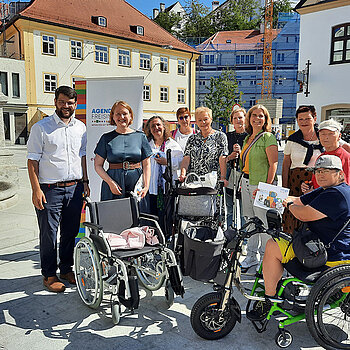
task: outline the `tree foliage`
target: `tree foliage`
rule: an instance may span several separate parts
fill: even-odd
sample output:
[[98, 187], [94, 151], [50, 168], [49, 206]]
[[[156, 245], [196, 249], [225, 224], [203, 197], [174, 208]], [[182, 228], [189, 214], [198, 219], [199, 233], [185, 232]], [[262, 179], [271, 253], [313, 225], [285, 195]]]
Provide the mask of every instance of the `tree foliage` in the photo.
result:
[[206, 88], [210, 91], [205, 95], [204, 101], [205, 105], [211, 109], [213, 113], [213, 120], [219, 122], [220, 124], [227, 125], [230, 123], [230, 116], [232, 108], [235, 103], [242, 105], [242, 92], [238, 88], [238, 83], [236, 79], [235, 72], [229, 69], [225, 69], [218, 77], [210, 77], [210, 86]]
[[182, 19], [182, 18], [179, 14], [168, 11], [166, 12], [160, 12], [156, 18], [154, 20], [155, 22], [166, 30], [173, 35], [177, 35], [177, 31], [175, 29]]
[[[273, 5], [273, 28], [275, 28], [277, 27], [278, 17], [279, 13], [286, 13], [294, 11], [290, 1], [291, 0], [274, 0]], [[262, 23], [264, 21], [265, 7], [262, 7], [261, 10], [261, 19]]]

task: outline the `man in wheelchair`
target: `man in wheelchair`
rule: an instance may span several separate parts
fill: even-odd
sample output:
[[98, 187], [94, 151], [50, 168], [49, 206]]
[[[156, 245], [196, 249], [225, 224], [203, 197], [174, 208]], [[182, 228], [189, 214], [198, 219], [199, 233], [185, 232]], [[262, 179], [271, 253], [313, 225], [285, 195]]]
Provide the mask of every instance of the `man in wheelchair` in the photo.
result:
[[[350, 264], [350, 224], [343, 231], [342, 228], [350, 216], [350, 186], [344, 182], [344, 174], [341, 161], [337, 156], [329, 155], [324, 155], [317, 159], [314, 169], [315, 176], [318, 183], [321, 187], [311, 192], [300, 197], [288, 197], [283, 203], [284, 207], [288, 210], [298, 219], [303, 222], [307, 222], [309, 228], [312, 232], [317, 233], [321, 241], [325, 244], [328, 256], [326, 266], [332, 267], [343, 264]], [[280, 238], [280, 239], [271, 239], [267, 242], [263, 262], [263, 274], [265, 286], [265, 300], [257, 302], [252, 310], [247, 313], [247, 317], [253, 321], [263, 321], [267, 316], [273, 303], [270, 299], [276, 299], [276, 289], [284, 271], [284, 265], [296, 257], [294, 250], [290, 242]], [[332, 242], [333, 238], [337, 235], [336, 239]]]

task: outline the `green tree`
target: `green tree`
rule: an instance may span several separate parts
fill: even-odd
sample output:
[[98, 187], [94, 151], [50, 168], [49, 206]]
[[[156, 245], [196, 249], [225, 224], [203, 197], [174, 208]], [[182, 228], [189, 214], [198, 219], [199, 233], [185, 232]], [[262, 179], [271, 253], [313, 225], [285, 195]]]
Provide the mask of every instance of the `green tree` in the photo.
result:
[[215, 32], [220, 31], [243, 30], [248, 30], [257, 28], [260, 20], [257, 10], [260, 6], [256, 0], [230, 0], [224, 8], [218, 10], [218, 11], [211, 15], [211, 21], [212, 25], [215, 29]]
[[168, 11], [166, 12], [160, 12], [156, 18], [154, 20], [155, 22], [166, 30], [173, 35], [177, 35], [177, 31], [175, 29], [182, 19], [182, 18], [179, 14], [175, 13], [172, 13]]
[[235, 103], [242, 105], [242, 92], [238, 88], [238, 83], [236, 79], [235, 71], [229, 69], [225, 69], [218, 77], [210, 77], [210, 85], [207, 89], [209, 90], [205, 96], [204, 101], [205, 105], [211, 109], [213, 113], [213, 120], [218, 122], [223, 125], [228, 125], [230, 122], [230, 116], [232, 108]]
[[204, 5], [197, 0], [187, 0], [185, 4], [184, 8], [186, 12], [185, 19], [185, 25], [181, 35], [183, 38], [198, 37], [209, 37], [215, 33], [215, 29], [211, 26], [209, 14], [209, 8]]

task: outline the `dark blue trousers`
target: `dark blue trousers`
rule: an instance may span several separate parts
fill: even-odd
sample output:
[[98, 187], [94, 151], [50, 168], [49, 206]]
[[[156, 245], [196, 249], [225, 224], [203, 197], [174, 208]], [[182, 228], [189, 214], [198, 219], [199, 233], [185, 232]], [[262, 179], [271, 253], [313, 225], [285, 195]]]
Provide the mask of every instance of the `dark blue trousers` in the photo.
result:
[[56, 275], [57, 267], [57, 235], [58, 227], [60, 227], [59, 260], [59, 267], [61, 275], [72, 271], [73, 261], [73, 255], [75, 239], [79, 231], [81, 213], [83, 202], [83, 183], [79, 183], [75, 185], [67, 187], [57, 187], [54, 185], [41, 185], [41, 188], [45, 195], [47, 203], [45, 204], [43, 210], [36, 209], [40, 234], [40, 251], [42, 275], [45, 277], [51, 277]]

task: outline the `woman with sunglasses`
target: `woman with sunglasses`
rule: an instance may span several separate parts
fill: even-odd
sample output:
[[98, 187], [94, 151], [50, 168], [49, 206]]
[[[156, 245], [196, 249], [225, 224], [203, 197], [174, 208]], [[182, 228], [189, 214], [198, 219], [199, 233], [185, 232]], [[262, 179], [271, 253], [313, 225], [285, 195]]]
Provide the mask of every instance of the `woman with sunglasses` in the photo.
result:
[[[299, 129], [295, 133], [288, 137], [284, 151], [284, 156], [282, 168], [282, 186], [290, 189], [289, 195], [298, 197], [303, 194], [301, 187], [302, 183], [311, 181], [312, 173], [306, 169], [314, 166], [316, 160], [320, 155], [322, 151], [322, 146], [318, 138], [318, 132], [315, 126], [316, 120], [316, 111], [314, 106], [310, 105], [308, 106], [300, 106], [296, 112], [296, 119]], [[296, 217], [292, 215], [290, 211], [284, 211], [283, 218], [283, 231], [292, 234], [293, 232], [301, 223]]]
[[178, 128], [172, 132], [172, 137], [181, 147], [184, 152], [185, 148], [188, 139], [191, 135], [196, 133], [195, 129], [191, 127], [191, 115], [189, 109], [186, 107], [182, 107], [177, 110], [176, 115], [177, 116]]

